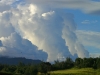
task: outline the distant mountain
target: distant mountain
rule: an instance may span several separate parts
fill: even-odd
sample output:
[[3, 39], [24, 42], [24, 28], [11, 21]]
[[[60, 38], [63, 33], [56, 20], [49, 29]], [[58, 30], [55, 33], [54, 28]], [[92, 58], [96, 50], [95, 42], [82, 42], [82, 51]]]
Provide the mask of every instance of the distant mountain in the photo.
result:
[[38, 64], [42, 62], [41, 60], [37, 60], [27, 59], [23, 57], [17, 57], [13, 58], [7, 57], [0, 57], [0, 64], [5, 64], [12, 65], [16, 65], [21, 62], [25, 64]]

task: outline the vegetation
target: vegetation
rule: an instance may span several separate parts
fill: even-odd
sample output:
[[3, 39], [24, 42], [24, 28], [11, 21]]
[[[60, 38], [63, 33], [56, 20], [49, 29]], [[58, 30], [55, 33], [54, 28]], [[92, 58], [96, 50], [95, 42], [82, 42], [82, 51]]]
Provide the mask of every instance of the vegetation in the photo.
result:
[[52, 64], [48, 62], [43, 62], [36, 64], [25, 64], [21, 62], [17, 65], [10, 65], [4, 64], [0, 64], [0, 75], [100, 75], [100, 58], [82, 58], [84, 59], [80, 58], [76, 58], [76, 60], [74, 61], [70, 58], [66, 58], [66, 60], [64, 61], [60, 61], [62, 62], [58, 61], [60, 60], [54, 61], [54, 64]]
[[73, 68], [71, 69], [63, 70], [53, 71], [52, 70], [51, 75], [100, 75], [100, 70], [95, 70], [91, 68], [80, 68], [82, 69], [77, 68]]
[[19, 62], [23, 62], [25, 64], [38, 64], [42, 61], [38, 60], [27, 59], [23, 57], [20, 57], [12, 58], [5, 56], [1, 57], [0, 58], [0, 63], [3, 64], [13, 65], [17, 65]]

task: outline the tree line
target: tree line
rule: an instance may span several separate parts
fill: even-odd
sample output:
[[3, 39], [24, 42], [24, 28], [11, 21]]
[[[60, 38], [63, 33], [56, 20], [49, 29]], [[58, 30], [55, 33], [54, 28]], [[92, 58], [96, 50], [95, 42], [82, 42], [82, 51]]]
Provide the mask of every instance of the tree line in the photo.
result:
[[20, 62], [18, 65], [14, 65], [0, 64], [0, 75], [36, 75], [40, 74], [45, 75], [50, 75], [50, 71], [61, 70], [73, 68], [73, 67], [78, 68], [87, 68], [100, 69], [100, 58], [76, 58], [74, 62], [71, 58], [67, 57], [65, 61], [60, 61], [58, 60], [54, 61], [54, 64], [52, 64], [49, 62], [44, 62], [42, 61], [41, 63], [37, 64], [25, 64]]

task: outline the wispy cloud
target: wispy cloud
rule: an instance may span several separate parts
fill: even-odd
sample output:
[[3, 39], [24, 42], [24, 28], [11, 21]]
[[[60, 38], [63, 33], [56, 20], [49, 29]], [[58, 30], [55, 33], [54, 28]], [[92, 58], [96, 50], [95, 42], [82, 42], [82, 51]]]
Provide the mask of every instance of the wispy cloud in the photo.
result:
[[81, 30], [77, 30], [76, 33], [79, 40], [84, 46], [90, 46], [100, 49], [100, 32], [88, 31]]
[[90, 53], [89, 56], [92, 57], [100, 57], [100, 53]]
[[[100, 2], [99, 1], [91, 0], [23, 0], [23, 2], [24, 4], [26, 2], [28, 4], [32, 3], [41, 7], [41, 6], [45, 7], [56, 8], [65, 8], [78, 9], [85, 13], [97, 15], [100, 15]], [[8, 1], [4, 0], [1, 0], [0, 3], [0, 11], [8, 10], [12, 7], [10, 6], [14, 4], [12, 3], [17, 3], [18, 1], [18, 3], [22, 2], [22, 1], [16, 0], [6, 0]]]
[[91, 14], [100, 15], [100, 2], [91, 0], [38, 0], [40, 1], [34, 0], [26, 0], [26, 2], [32, 3], [32, 2], [38, 5], [42, 5], [46, 6], [44, 5], [49, 6], [55, 8], [65, 8], [78, 9], [86, 13]]
[[84, 24], [88, 24], [97, 23], [99, 21], [95, 20], [93, 21], [87, 20], [85, 20], [80, 23]]

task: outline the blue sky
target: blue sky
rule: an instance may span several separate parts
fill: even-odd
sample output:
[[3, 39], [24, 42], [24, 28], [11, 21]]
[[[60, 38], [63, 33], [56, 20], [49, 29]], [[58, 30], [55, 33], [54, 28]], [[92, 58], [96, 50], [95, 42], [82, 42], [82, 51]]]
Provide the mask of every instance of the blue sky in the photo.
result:
[[[100, 16], [99, 15], [95, 15], [83, 13], [83, 12], [79, 10], [65, 9], [65, 11], [70, 13], [74, 14], [74, 19], [77, 24], [77, 30], [81, 30], [94, 31], [100, 32]], [[86, 22], [84, 21], [88, 20], [88, 22], [84, 23], [81, 22]]]

